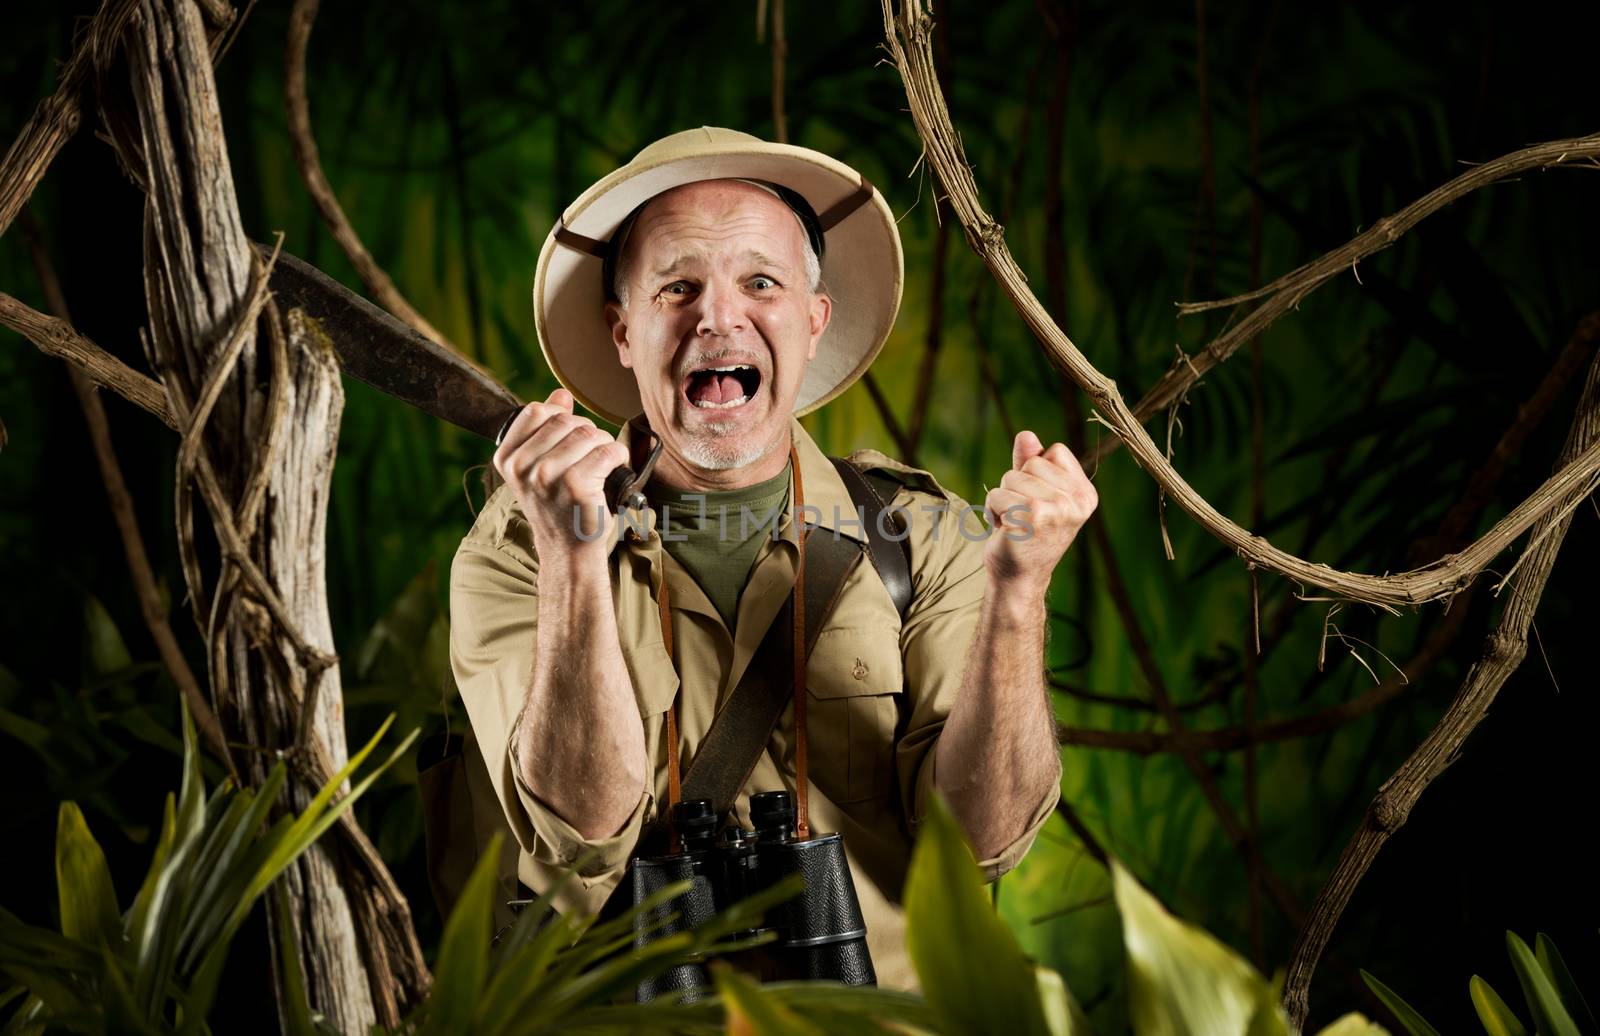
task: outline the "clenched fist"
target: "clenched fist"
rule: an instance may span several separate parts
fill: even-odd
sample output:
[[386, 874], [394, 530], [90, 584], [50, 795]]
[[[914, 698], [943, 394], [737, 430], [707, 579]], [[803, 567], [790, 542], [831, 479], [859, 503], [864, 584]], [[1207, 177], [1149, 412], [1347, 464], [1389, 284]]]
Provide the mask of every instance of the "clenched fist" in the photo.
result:
[[1055, 566], [1097, 506], [1098, 494], [1071, 452], [1059, 441], [1046, 449], [1034, 432], [1024, 431], [1015, 436], [1012, 467], [984, 500], [993, 528], [985, 547], [985, 563], [992, 583], [1043, 597]]
[[493, 458], [494, 467], [512, 490], [532, 530], [535, 546], [542, 564], [604, 556], [615, 516], [607, 512], [604, 490], [605, 477], [616, 467], [629, 461], [627, 448], [588, 419], [573, 414], [573, 396], [565, 388], [557, 388], [544, 403], [529, 403], [511, 424]]

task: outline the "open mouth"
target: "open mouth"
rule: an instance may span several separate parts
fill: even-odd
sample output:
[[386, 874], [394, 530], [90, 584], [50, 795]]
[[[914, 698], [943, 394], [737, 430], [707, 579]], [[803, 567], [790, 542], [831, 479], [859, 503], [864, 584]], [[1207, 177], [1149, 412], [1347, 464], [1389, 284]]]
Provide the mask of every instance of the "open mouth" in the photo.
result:
[[685, 396], [695, 408], [713, 410], [730, 410], [742, 406], [755, 396], [761, 384], [761, 373], [749, 364], [730, 364], [732, 365], [706, 367], [690, 373], [682, 387]]

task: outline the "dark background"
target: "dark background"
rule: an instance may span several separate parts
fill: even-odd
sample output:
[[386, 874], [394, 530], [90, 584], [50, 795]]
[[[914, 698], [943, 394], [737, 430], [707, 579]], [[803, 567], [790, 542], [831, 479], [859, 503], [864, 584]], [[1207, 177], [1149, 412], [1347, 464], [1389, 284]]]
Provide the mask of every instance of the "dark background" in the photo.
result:
[[[1193, 352], [1222, 328], [1221, 314], [1175, 320], [1174, 301], [1235, 295], [1317, 256], [1466, 168], [1528, 144], [1597, 130], [1593, 14], [1528, 4], [1167, 6], [1042, 2], [941, 5], [938, 42], [957, 124], [986, 200], [1041, 300], [1131, 402], [1172, 363], [1175, 344]], [[537, 252], [560, 206], [653, 138], [701, 123], [772, 134], [770, 50], [757, 40], [755, 3], [423, 4], [327, 4], [311, 38], [308, 93], [326, 170], [363, 239], [419, 310], [526, 399], [550, 391], [527, 303]], [[1586, 314], [1600, 308], [1600, 169], [1532, 172], [1467, 197], [1310, 297], [1262, 338], [1259, 374], [1246, 348], [1190, 392], [1173, 462], [1220, 510], [1285, 548], [1344, 569], [1398, 572], [1454, 501]], [[176, 694], [144, 629], [78, 407], [61, 366], [5, 331], [0, 356], [0, 797], [4, 907], [34, 922], [54, 920], [53, 834], [58, 801], [76, 799], [109, 854], [125, 902], [145, 868], [162, 795], [178, 783]], [[1537, 640], [1454, 768], [1436, 782], [1372, 869], [1342, 921], [1313, 993], [1313, 1026], [1355, 1007], [1354, 967], [1375, 972], [1446, 1032], [1473, 1024], [1466, 979], [1476, 972], [1517, 1003], [1503, 932], [1550, 932], [1585, 986], [1600, 976], [1595, 870], [1586, 847], [1594, 810], [1596, 508], [1579, 508], [1537, 614]], [[901, 426], [915, 410], [931, 326], [940, 332], [916, 460], [971, 500], [1009, 466], [1009, 430], [981, 373], [986, 350], [1008, 415], [1046, 438], [1093, 443], [1101, 432], [1062, 404], [1061, 382], [952, 224], [940, 252], [932, 191], [898, 77], [882, 58], [875, 4], [789, 5], [786, 95], [790, 138], [858, 166], [902, 215], [908, 279], [899, 325], [873, 370]], [[453, 694], [444, 652], [446, 567], [474, 506], [469, 469], [488, 459], [483, 444], [349, 382], [329, 531], [330, 592], [353, 743], [398, 711], [400, 729], [437, 724]], [[1166, 519], [1178, 560], [1163, 559], [1153, 483], [1118, 452], [1094, 475], [1118, 573], [1172, 696], [1190, 703], [1217, 677], [1223, 692], [1183, 715], [1195, 729], [1242, 723], [1251, 583], [1241, 564], [1172, 507]], [[1295, 931], [1268, 903], [1253, 938], [1248, 875], [1177, 756], [1067, 750], [1063, 793], [1093, 832], [1176, 910], [1272, 971], [1286, 962]], [[1332, 731], [1258, 751], [1260, 839], [1267, 862], [1308, 906], [1373, 794], [1445, 708], [1498, 613], [1485, 577], [1450, 652], [1388, 706]], [[80, 331], [142, 370], [141, 198], [85, 123], [32, 202]], [[287, 148], [281, 92], [287, 4], [256, 7], [217, 75], [245, 229], [357, 283], [310, 206]], [[1061, 972], [1104, 1032], [1123, 1027], [1120, 943], [1107, 877], [1056, 819], [1022, 867], [1000, 883], [1000, 908], [1033, 954]], [[1348, 604], [1332, 621], [1365, 645], [1329, 640], [1324, 672], [1316, 666], [1327, 604], [1295, 602], [1287, 637], [1261, 664], [1261, 716], [1293, 717], [1357, 695], [1390, 667], [1410, 658], [1443, 609], [1388, 616]], [[1058, 572], [1051, 654], [1056, 678], [1077, 689], [1148, 701], [1148, 688], [1109, 594], [1107, 562], [1082, 538]], [[180, 637], [198, 664], [171, 528], [175, 437], [147, 415], [108, 395], [112, 431]], [[17, 133], [71, 48], [74, 8], [27, 0], [12, 5], [0, 71], [0, 137]], [[414, 769], [396, 768], [362, 806], [362, 819], [405, 886], [427, 945], [441, 929], [423, 877]], [[1482, 532], [1547, 476], [1571, 420], [1581, 373], [1539, 423], [1473, 528]], [[830, 453], [870, 445], [903, 456], [863, 386], [805, 421]], [[1151, 712], [1059, 694], [1058, 717], [1076, 728], [1159, 728]], [[19, 228], [0, 241], [0, 288], [46, 309]], [[237, 1010], [266, 987], [259, 937], [236, 948]], [[1246, 811], [1242, 752], [1206, 757], [1234, 808]], [[1259, 414], [1267, 468], [1257, 521], [1250, 430]], [[1270, 617], [1293, 588], [1264, 576], [1261, 610]]]

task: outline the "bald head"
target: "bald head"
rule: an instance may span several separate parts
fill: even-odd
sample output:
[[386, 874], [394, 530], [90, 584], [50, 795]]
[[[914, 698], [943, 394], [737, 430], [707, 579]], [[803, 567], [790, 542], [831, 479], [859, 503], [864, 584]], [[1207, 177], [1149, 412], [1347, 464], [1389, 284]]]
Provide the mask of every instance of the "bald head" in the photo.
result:
[[811, 294], [821, 290], [821, 263], [798, 214], [770, 190], [742, 180], [724, 179], [695, 182], [674, 188], [651, 199], [624, 230], [621, 252], [616, 261], [612, 291], [622, 308], [627, 309], [636, 272], [648, 277], [669, 271], [636, 271], [637, 259], [644, 242], [653, 241], [652, 255], [661, 253], [661, 245], [677, 237], [676, 248], [666, 248], [668, 256], [677, 251], [688, 258], [694, 256], [695, 238], [710, 226], [761, 233], [771, 240], [770, 254], [758, 257], [795, 266]]

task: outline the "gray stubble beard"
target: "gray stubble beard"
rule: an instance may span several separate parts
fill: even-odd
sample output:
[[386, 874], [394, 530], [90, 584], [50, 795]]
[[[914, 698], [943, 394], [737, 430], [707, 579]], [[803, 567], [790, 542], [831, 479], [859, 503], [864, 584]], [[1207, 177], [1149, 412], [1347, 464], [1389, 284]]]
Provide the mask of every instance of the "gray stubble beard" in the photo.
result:
[[772, 439], [738, 453], [727, 453], [727, 442], [715, 437], [730, 429], [732, 425], [713, 422], [702, 427], [705, 434], [696, 434], [691, 436], [683, 451], [686, 460], [705, 470], [722, 471], [737, 469], [751, 464], [765, 456], [782, 436], [782, 427]]

